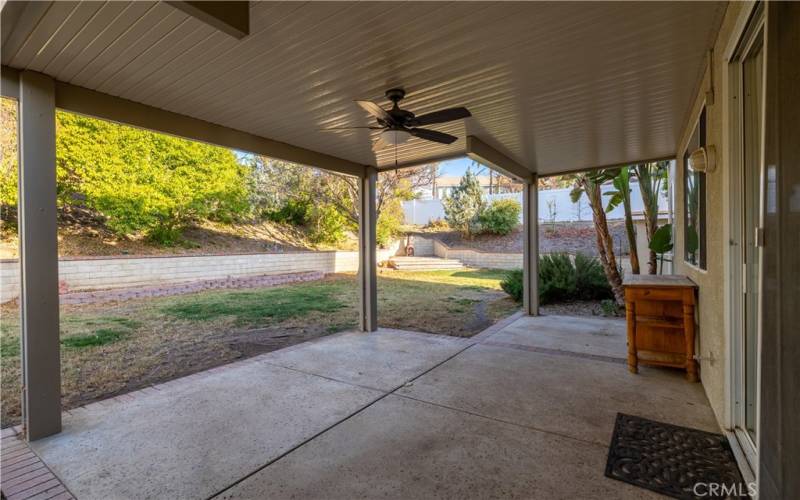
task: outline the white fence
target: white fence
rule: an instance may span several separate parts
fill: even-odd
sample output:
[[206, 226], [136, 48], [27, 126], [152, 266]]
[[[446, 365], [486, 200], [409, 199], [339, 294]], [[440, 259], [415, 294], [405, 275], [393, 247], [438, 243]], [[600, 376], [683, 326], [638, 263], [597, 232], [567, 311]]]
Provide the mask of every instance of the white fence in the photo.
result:
[[[539, 190], [538, 210], [540, 222], [558, 222], [591, 221], [592, 217], [591, 210], [584, 195], [577, 203], [573, 203], [570, 197], [571, 188]], [[424, 225], [433, 220], [444, 218], [444, 211], [442, 201], [438, 199], [429, 200], [414, 200], [402, 202], [406, 224]], [[631, 199], [632, 211], [636, 217], [643, 210], [643, 206], [638, 183], [631, 183]], [[500, 199], [516, 199], [521, 205], [522, 201], [522, 193], [508, 193], [504, 194], [485, 195], [484, 198], [489, 202]], [[606, 215], [610, 219], [624, 219], [624, 208], [620, 205]], [[659, 211], [666, 214], [668, 208], [668, 201], [666, 196], [662, 191], [659, 201]], [[605, 193], [614, 190], [613, 186], [605, 185], [600, 189]]]

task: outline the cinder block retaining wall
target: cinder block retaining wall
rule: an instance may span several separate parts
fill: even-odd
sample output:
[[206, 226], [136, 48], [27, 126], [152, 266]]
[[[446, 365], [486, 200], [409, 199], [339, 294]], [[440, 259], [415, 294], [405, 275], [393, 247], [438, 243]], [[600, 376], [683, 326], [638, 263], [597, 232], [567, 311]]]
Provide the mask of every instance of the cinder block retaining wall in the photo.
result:
[[434, 254], [439, 257], [459, 260], [466, 266], [482, 268], [497, 269], [512, 269], [521, 268], [523, 264], [523, 257], [522, 253], [505, 253], [485, 252], [468, 249], [451, 248], [435, 239], [433, 243], [434, 250]]
[[[358, 271], [358, 252], [351, 251], [298, 252], [259, 254], [227, 255], [123, 257], [80, 259], [63, 259], [59, 261], [59, 280], [71, 291], [107, 289], [171, 283], [179, 283], [213, 279], [316, 271], [324, 273], [353, 272]], [[19, 296], [19, 262], [15, 259], [0, 260], [0, 302], [11, 300]], [[378, 249], [377, 261], [386, 260], [397, 253], [401, 243], [396, 242], [387, 249]]]
[[[509, 253], [487, 252], [461, 248], [452, 248], [441, 242], [435, 239], [418, 236], [414, 239], [419, 246], [421, 240], [425, 239], [431, 241], [433, 248], [433, 254], [438, 257], [460, 260], [464, 265], [471, 267], [493, 269], [520, 269], [523, 265], [523, 257], [522, 253]], [[624, 257], [619, 260], [624, 272], [631, 272], [629, 257]]]

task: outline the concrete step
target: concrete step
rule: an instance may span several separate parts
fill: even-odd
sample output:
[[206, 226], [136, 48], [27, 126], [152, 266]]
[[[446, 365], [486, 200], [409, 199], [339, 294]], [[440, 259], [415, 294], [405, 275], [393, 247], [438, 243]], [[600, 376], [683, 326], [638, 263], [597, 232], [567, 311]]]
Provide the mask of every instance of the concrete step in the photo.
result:
[[412, 271], [447, 270], [464, 268], [463, 264], [459, 261], [454, 259], [446, 259], [435, 257], [394, 257], [389, 260], [389, 266], [397, 270]]

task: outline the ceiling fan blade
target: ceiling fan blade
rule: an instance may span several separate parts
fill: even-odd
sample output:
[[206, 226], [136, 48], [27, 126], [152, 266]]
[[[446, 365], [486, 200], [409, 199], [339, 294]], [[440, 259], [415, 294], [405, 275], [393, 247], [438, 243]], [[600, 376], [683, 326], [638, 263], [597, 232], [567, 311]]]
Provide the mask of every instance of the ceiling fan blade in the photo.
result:
[[426, 125], [441, 123], [467, 118], [472, 116], [468, 109], [464, 107], [458, 107], [438, 111], [418, 116], [409, 121], [409, 125], [415, 126]]
[[355, 102], [370, 114], [379, 120], [384, 122], [388, 124], [394, 124], [394, 121], [390, 114], [376, 103], [370, 101], [360, 100], [356, 100]]
[[317, 130], [324, 131], [331, 131], [352, 130], [362, 129], [377, 130], [381, 130], [385, 127], [373, 126], [360, 126], [356, 127], [337, 127], [321, 128]]
[[412, 128], [408, 131], [414, 136], [422, 139], [445, 144], [451, 144], [457, 140], [456, 136], [433, 130], [416, 128]]

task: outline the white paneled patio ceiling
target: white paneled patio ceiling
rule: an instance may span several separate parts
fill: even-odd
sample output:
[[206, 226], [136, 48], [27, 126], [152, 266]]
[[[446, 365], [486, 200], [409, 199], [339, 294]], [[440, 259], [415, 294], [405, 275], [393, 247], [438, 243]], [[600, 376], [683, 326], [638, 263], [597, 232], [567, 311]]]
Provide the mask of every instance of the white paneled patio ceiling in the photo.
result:
[[[385, 168], [463, 154], [467, 135], [473, 135], [539, 175], [673, 156], [725, 8], [724, 4], [695, 2], [644, 3], [324, 2], [250, 3], [250, 34], [238, 40], [163, 2], [42, 2], [3, 11], [2, 65], [38, 71], [64, 82], [363, 164]], [[430, 127], [460, 137], [451, 146], [413, 139], [396, 149], [372, 150], [373, 131], [322, 132], [320, 128], [373, 125], [375, 121], [352, 101], [371, 99], [388, 108], [384, 90], [402, 86], [408, 93], [401, 106], [418, 114], [455, 106], [467, 106], [473, 115], [470, 119]]]

